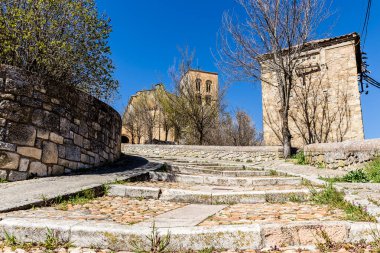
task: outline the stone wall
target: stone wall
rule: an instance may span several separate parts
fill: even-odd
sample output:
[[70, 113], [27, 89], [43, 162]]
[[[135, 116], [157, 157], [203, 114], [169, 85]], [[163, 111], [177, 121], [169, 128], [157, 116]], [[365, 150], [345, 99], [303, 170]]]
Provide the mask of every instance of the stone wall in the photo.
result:
[[304, 147], [304, 152], [307, 160], [310, 164], [328, 168], [332, 169], [353, 170], [362, 167], [367, 162], [375, 158], [376, 157], [380, 156], [380, 139], [370, 139], [372, 140], [356, 141], [348, 141], [337, 143], [312, 144]]
[[248, 162], [265, 161], [277, 159], [283, 157], [283, 151], [282, 147], [274, 146], [235, 147], [231, 146], [201, 146], [179, 145], [132, 145], [122, 144], [122, 151], [123, 153], [139, 155], [167, 157], [173, 156], [195, 158], [204, 158], [218, 160], [224, 160]]
[[85, 93], [70, 87], [59, 86], [51, 82], [42, 82], [36, 77], [14, 67], [0, 65], [0, 179], [11, 181], [24, 180], [33, 177], [60, 175], [70, 171], [100, 165], [107, 162], [111, 162], [118, 158], [120, 154], [121, 119], [118, 113], [108, 105]]

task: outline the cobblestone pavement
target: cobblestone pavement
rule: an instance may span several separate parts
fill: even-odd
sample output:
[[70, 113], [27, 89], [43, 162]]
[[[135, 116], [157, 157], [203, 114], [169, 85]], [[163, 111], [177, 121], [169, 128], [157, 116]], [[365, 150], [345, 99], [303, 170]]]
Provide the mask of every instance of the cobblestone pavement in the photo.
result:
[[57, 219], [74, 220], [90, 220], [115, 222], [121, 224], [134, 224], [149, 219], [158, 215], [186, 205], [181, 203], [168, 202], [156, 200], [143, 200], [118, 197], [112, 197], [104, 196], [96, 199], [84, 204], [78, 204], [74, 205], [70, 204], [66, 205], [59, 205], [52, 207], [46, 207], [2, 214], [2, 217], [25, 217]]
[[272, 203], [271, 204], [265, 203], [260, 203], [256, 204], [240, 204], [232, 205], [224, 209], [213, 216], [210, 217], [199, 225], [202, 226], [230, 225], [245, 224], [250, 224], [264, 222], [277, 222], [285, 223], [295, 221], [307, 221], [311, 220], [326, 221], [332, 221], [341, 220], [345, 218], [344, 212], [338, 209], [331, 209], [326, 206], [315, 205], [304, 203], [278, 203], [280, 204]]

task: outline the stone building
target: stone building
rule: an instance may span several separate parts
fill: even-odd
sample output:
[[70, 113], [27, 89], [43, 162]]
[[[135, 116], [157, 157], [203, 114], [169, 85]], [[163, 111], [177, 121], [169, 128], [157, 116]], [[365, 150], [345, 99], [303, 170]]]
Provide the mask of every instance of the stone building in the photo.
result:
[[218, 98], [219, 87], [218, 78], [218, 74], [213, 72], [209, 72], [200, 70], [189, 70], [183, 78], [181, 82], [181, 89], [186, 90], [188, 85], [190, 86], [190, 90], [195, 93], [198, 101], [198, 103], [206, 104], [210, 104]]
[[[361, 72], [361, 63], [360, 38], [358, 34], [353, 33], [333, 38], [311, 41], [305, 45], [306, 50], [302, 52], [301, 56], [296, 60], [300, 62], [295, 75], [296, 84], [292, 91], [290, 103], [290, 115], [289, 124], [292, 136], [292, 146], [301, 147], [309, 142], [338, 142], [346, 140], [364, 140], [364, 135], [358, 77]], [[262, 75], [263, 131], [265, 145], [281, 145], [281, 141], [280, 98], [278, 88], [274, 85], [275, 74], [263, 69]]]
[[[152, 140], [159, 141], [174, 142], [174, 132], [173, 128], [165, 129], [165, 118], [163, 114], [162, 107], [160, 106], [159, 97], [160, 93], [167, 92], [163, 84], [156, 84], [152, 89], [139, 91], [131, 97], [123, 117], [122, 138], [122, 143], [128, 143], [139, 144], [148, 142], [147, 129], [146, 121], [151, 121], [153, 130], [152, 133]], [[132, 113], [142, 114], [146, 114], [147, 120], [146, 118], [142, 120], [144, 122], [138, 122], [141, 118], [134, 117], [132, 118], [127, 116]], [[127, 125], [128, 123], [135, 124], [132, 130]], [[134, 131], [134, 135], [130, 132]]]
[[[157, 84], [150, 90], [145, 90], [139, 91], [131, 97], [129, 101], [123, 117], [122, 140], [123, 143], [127, 143], [140, 144], [149, 142], [148, 131], [149, 126], [144, 123], [149, 122], [153, 129], [151, 132], [153, 142], [168, 142], [173, 143], [178, 141], [173, 128], [168, 126], [164, 112], [160, 103], [160, 94], [168, 93], [163, 84]], [[198, 102], [204, 105], [210, 104], [218, 98], [219, 85], [217, 73], [191, 69], [185, 74], [180, 83], [181, 89], [185, 89], [189, 92], [194, 92], [197, 98]], [[133, 119], [127, 117], [134, 112], [149, 111], [143, 125], [132, 126], [135, 129], [132, 137], [131, 128], [127, 125], [132, 123]], [[168, 94], [174, 96], [174, 95], [175, 94]]]

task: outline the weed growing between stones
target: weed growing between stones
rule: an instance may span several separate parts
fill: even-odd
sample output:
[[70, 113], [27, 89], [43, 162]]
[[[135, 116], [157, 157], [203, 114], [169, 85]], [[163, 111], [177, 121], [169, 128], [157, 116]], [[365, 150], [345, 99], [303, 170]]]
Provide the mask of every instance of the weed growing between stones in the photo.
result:
[[95, 190], [91, 189], [87, 189], [89, 190], [85, 190], [73, 196], [71, 196], [67, 199], [57, 199], [55, 203], [55, 208], [60, 210], [67, 211], [69, 205], [75, 205], [80, 204], [82, 205], [87, 203], [94, 199], [96, 196]]
[[8, 183], [8, 181], [4, 179], [0, 178], [0, 183]]
[[340, 182], [361, 183], [365, 183], [369, 182], [374, 183], [380, 183], [380, 157], [379, 157], [374, 160], [370, 162], [366, 165], [364, 169], [359, 169], [352, 171], [348, 172], [347, 174], [342, 177], [324, 178], [320, 178], [328, 182]]
[[373, 231], [369, 231], [369, 232], [372, 237], [372, 242], [367, 242], [364, 240], [354, 243], [339, 243], [333, 242], [333, 241], [325, 231], [320, 231], [318, 234], [319, 237], [322, 238], [323, 242], [319, 242], [316, 244], [316, 248], [321, 252], [327, 253], [328, 252], [380, 252], [380, 236], [377, 230], [371, 230]]
[[72, 243], [68, 240], [63, 240], [63, 239], [59, 237], [57, 233], [48, 228], [47, 227], [47, 231], [45, 235], [45, 238], [44, 242], [35, 243], [31, 242], [21, 242], [13, 235], [4, 230], [4, 245], [12, 248], [13, 251], [17, 249], [22, 249], [26, 251], [30, 251], [34, 248], [39, 248], [43, 249], [43, 252], [49, 252], [59, 248], [67, 248], [72, 247]]
[[269, 170], [269, 175], [272, 176], [278, 176], [278, 172], [275, 170], [271, 170], [273, 169]]
[[370, 181], [374, 183], [380, 183], [380, 157], [377, 158], [367, 164], [365, 168], [365, 171]]
[[299, 151], [301, 152], [298, 152], [290, 158], [295, 162], [295, 163], [301, 165], [305, 165], [307, 164], [305, 156], [303, 151]]
[[354, 205], [344, 200], [344, 193], [339, 191], [334, 188], [332, 183], [328, 183], [321, 191], [318, 191], [312, 187], [310, 189], [311, 195], [311, 199], [314, 203], [318, 204], [327, 205], [332, 208], [338, 208], [343, 210], [346, 214], [347, 220], [355, 221], [359, 221], [376, 222], [375, 217], [371, 216], [363, 207]]
[[[166, 235], [162, 236], [158, 231], [157, 227], [156, 226], [154, 221], [152, 224], [152, 229], [150, 235], [146, 236], [148, 240], [148, 245], [144, 245], [141, 241], [133, 240], [130, 242], [133, 249], [133, 252], [140, 253], [160, 253], [169, 252], [168, 248], [170, 244], [171, 236], [170, 232], [168, 231]], [[146, 249], [149, 248], [149, 250]]]

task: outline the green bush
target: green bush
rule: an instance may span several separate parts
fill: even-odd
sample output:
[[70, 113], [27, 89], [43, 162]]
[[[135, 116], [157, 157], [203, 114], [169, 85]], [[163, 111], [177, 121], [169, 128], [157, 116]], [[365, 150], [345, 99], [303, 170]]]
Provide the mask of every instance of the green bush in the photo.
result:
[[353, 171], [352, 171], [348, 173], [344, 176], [343, 175], [342, 181], [347, 182], [363, 183], [368, 182], [370, 181], [367, 174], [364, 170], [360, 169], [357, 170]]
[[303, 151], [301, 151], [297, 152], [294, 156], [293, 154], [292, 159], [296, 160], [296, 164], [304, 165], [307, 164], [305, 156]]
[[380, 158], [377, 158], [367, 164], [364, 169], [359, 169], [352, 171], [348, 172], [345, 176], [341, 177], [327, 178], [321, 178], [321, 179], [331, 183], [336, 182], [340, 182], [361, 183], [365, 183], [369, 182], [376, 183], [380, 183]]
[[364, 170], [365, 170], [367, 176], [370, 181], [374, 183], [380, 183], [380, 158], [377, 158], [367, 164]]

